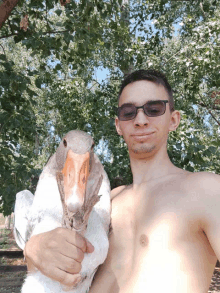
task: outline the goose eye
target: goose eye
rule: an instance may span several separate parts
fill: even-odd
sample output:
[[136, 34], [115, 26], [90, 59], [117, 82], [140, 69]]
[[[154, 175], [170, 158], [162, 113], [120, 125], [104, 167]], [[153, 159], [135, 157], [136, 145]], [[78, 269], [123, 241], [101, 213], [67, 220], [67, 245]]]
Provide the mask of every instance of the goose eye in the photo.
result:
[[65, 138], [63, 141], [64, 146], [67, 147], [67, 142]]

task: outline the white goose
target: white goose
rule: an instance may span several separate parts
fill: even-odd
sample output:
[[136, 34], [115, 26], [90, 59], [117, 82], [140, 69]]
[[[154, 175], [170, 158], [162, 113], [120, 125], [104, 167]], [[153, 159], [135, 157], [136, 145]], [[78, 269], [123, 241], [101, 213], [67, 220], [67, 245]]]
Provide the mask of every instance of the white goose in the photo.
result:
[[[76, 293], [87, 293], [91, 284], [95, 273], [99, 265], [103, 263], [106, 258], [109, 246], [108, 237], [110, 222], [110, 186], [108, 178], [98, 158], [93, 151], [94, 142], [91, 136], [81, 131], [75, 130], [67, 133], [61, 142], [56, 152], [50, 159], [44, 168], [39, 180], [36, 190], [35, 197], [30, 191], [26, 190], [20, 192], [16, 195], [14, 235], [17, 243], [21, 249], [24, 249], [26, 241], [33, 235], [49, 231], [58, 227], [65, 227], [76, 230], [87, 238], [93, 245], [95, 249], [93, 253], [86, 254], [82, 262], [82, 267], [81, 271], [82, 281], [67, 292]], [[28, 274], [22, 288], [22, 293], [61, 293], [66, 292], [60, 283], [50, 279], [37, 271], [38, 272]]]

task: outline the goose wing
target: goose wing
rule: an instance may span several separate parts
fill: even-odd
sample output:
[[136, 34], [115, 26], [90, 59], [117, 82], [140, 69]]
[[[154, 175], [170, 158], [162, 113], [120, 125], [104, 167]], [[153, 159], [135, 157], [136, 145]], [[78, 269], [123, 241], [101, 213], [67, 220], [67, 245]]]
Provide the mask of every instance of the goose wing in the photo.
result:
[[31, 192], [27, 190], [24, 190], [16, 194], [16, 198], [14, 212], [14, 235], [17, 245], [23, 250], [28, 239], [28, 237], [31, 232], [28, 223], [28, 212], [33, 202], [34, 196]]

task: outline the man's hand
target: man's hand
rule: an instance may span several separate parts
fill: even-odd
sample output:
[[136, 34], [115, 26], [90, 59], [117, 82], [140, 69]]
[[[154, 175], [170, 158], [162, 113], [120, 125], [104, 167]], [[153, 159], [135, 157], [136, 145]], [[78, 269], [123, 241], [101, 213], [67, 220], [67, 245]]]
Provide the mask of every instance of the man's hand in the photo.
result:
[[76, 232], [69, 230], [65, 228], [57, 228], [51, 231], [32, 236], [26, 244], [24, 251], [24, 255], [27, 261], [28, 269], [30, 271], [34, 271], [36, 267], [43, 274], [59, 282], [64, 285], [68, 286], [72, 286], [78, 283], [80, 280], [81, 263], [84, 257], [84, 253], [92, 253], [94, 250], [94, 248], [90, 242], [82, 236]]

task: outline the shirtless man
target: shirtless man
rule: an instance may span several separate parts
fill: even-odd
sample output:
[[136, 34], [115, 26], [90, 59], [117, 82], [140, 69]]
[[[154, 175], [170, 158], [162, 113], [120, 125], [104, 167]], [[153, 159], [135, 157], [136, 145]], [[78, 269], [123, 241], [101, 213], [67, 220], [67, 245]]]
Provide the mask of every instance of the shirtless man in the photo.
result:
[[[216, 262], [220, 257], [220, 176], [205, 172], [192, 173], [178, 168], [171, 163], [167, 153], [167, 139], [170, 131], [175, 131], [180, 121], [180, 114], [174, 107], [171, 89], [165, 77], [157, 72], [142, 70], [133, 73], [126, 78], [122, 85], [119, 97], [119, 107], [118, 116], [115, 121], [118, 134], [122, 135], [128, 147], [133, 178], [133, 184], [129, 186], [120, 186], [112, 191], [112, 232], [110, 236], [110, 247], [107, 259], [98, 269], [89, 293], [144, 293], [148, 292], [161, 293], [207, 293]], [[35, 266], [44, 274], [66, 285], [70, 285], [74, 283], [79, 274], [84, 253], [92, 253], [93, 247], [88, 241], [73, 231], [58, 228], [52, 231], [34, 236], [27, 242], [24, 253], [28, 263], [28, 269], [33, 271]]]

